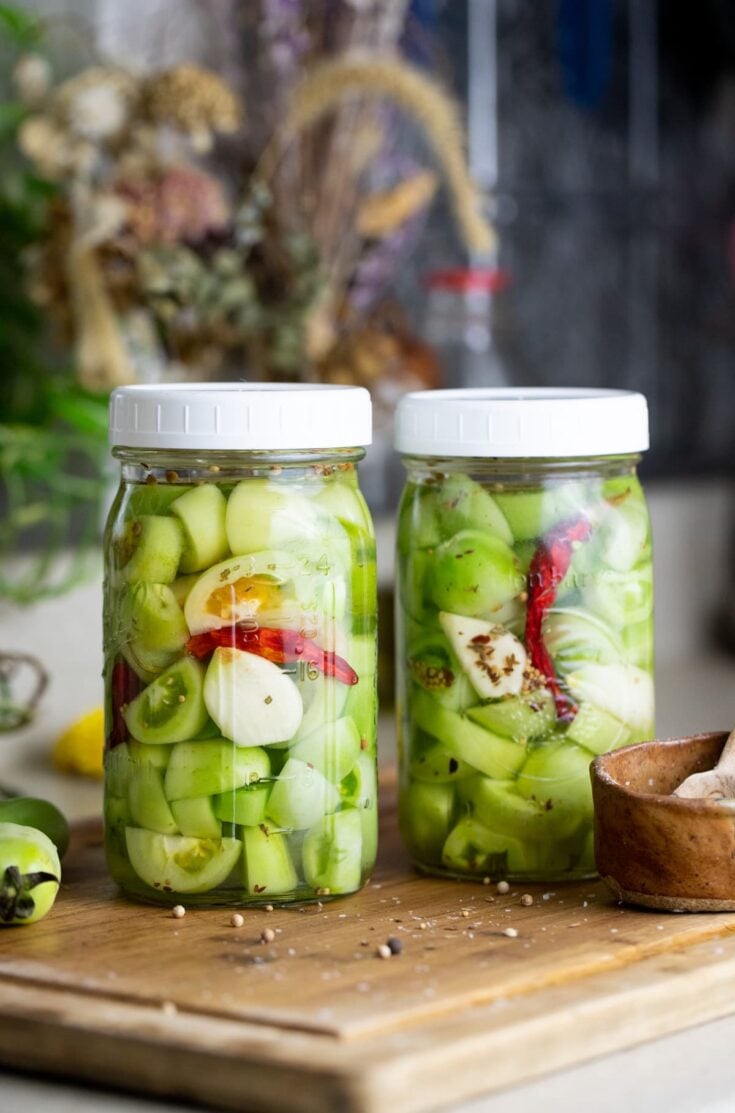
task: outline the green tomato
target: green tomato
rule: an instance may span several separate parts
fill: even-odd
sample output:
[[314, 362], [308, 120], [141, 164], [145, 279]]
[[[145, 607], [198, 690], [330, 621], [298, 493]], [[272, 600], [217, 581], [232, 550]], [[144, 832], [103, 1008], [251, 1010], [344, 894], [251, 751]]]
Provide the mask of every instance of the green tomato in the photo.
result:
[[398, 513], [397, 547], [399, 554], [413, 556], [416, 549], [428, 548], [432, 549], [438, 545], [442, 539], [437, 516], [437, 488], [435, 484], [421, 486], [408, 484], [402, 497]]
[[537, 488], [518, 489], [508, 488], [494, 493], [494, 499], [509, 524], [515, 541], [522, 542], [540, 537], [557, 523], [565, 518], [578, 516], [588, 504], [591, 493], [582, 482], [562, 481]]
[[489, 618], [522, 590], [523, 582], [517, 559], [511, 548], [495, 535], [475, 530], [462, 530], [436, 550], [431, 573], [431, 597], [440, 610], [467, 616], [485, 616]]
[[437, 492], [437, 516], [442, 532], [449, 536], [464, 528], [475, 528], [492, 533], [511, 546], [514, 539], [506, 518], [491, 495], [479, 484], [466, 475], [454, 474], [446, 477]]
[[27, 797], [15, 797], [10, 799], [0, 801], [0, 823], [6, 822], [37, 829], [45, 834], [55, 844], [60, 858], [64, 857], [69, 845], [69, 826], [67, 820], [55, 805], [45, 800]]
[[9, 822], [0, 822], [0, 925], [29, 924], [41, 919], [52, 907], [58, 891], [61, 874], [59, 855], [53, 843], [43, 832], [31, 827]]

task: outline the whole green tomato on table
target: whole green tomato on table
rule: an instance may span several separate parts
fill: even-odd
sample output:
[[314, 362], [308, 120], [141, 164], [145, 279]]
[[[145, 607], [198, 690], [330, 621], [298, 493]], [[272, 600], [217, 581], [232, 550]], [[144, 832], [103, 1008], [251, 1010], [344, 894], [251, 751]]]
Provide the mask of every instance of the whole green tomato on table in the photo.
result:
[[58, 891], [61, 875], [61, 869], [58, 851], [49, 837], [37, 829], [10, 822], [0, 822], [0, 924], [5, 925], [34, 923], [46, 915], [53, 905]]

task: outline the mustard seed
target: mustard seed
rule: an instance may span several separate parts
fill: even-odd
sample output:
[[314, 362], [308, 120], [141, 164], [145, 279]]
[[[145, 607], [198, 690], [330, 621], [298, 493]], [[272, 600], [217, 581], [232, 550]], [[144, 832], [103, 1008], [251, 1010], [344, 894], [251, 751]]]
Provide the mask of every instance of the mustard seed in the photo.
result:
[[502, 895], [507, 894], [510, 890], [510, 886], [508, 882], [504, 880], [500, 880], [497, 884], [496, 888], [498, 893]]
[[184, 917], [186, 913], [186, 908], [182, 905], [178, 904], [172, 908], [172, 913], [173, 918], [179, 919]]

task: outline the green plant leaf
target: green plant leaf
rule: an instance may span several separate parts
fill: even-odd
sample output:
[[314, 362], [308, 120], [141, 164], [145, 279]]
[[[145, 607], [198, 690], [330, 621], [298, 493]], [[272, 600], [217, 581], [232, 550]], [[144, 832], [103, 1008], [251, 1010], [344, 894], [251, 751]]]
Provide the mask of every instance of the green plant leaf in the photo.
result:
[[42, 35], [42, 25], [37, 16], [33, 15], [14, 5], [0, 4], [0, 30], [10, 39], [22, 47], [29, 47], [37, 43]]
[[15, 133], [22, 122], [29, 113], [27, 107], [20, 102], [12, 101], [0, 102], [0, 143], [9, 140]]

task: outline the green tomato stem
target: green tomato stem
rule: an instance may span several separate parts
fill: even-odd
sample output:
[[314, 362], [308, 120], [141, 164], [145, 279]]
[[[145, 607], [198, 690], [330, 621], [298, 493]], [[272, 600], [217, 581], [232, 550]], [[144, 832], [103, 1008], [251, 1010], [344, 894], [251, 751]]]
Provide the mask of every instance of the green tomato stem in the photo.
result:
[[15, 919], [27, 919], [32, 915], [35, 909], [35, 902], [30, 892], [38, 885], [50, 881], [59, 883], [59, 879], [53, 874], [42, 871], [22, 874], [17, 866], [8, 866], [5, 870], [0, 887], [0, 921], [11, 922]]

